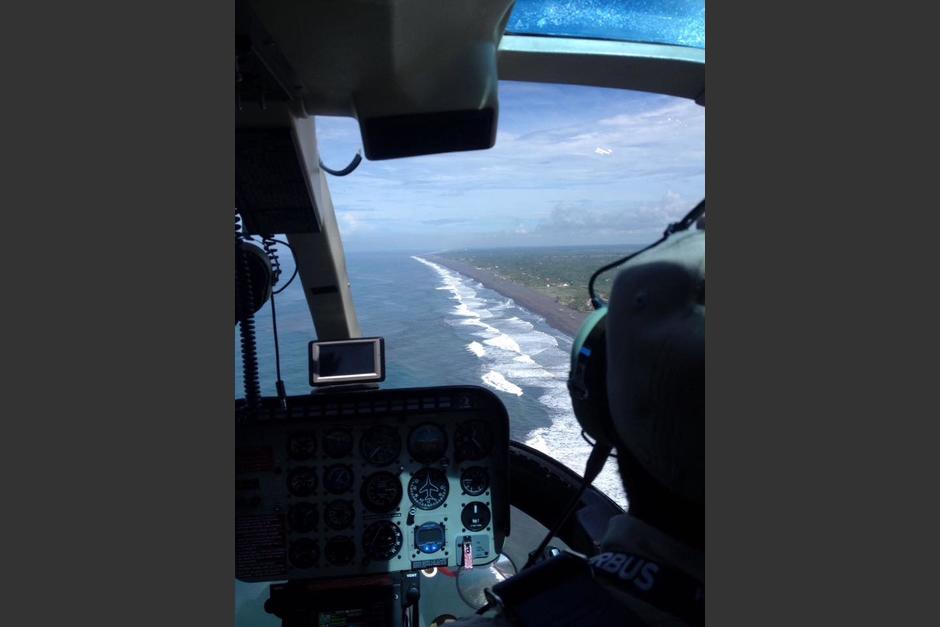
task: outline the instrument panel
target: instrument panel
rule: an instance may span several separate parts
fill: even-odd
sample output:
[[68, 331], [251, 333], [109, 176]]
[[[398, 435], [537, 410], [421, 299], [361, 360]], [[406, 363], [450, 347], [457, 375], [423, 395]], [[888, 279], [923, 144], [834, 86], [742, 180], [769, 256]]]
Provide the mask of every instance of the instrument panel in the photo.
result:
[[473, 386], [319, 393], [289, 398], [286, 411], [273, 399], [264, 399], [262, 411], [251, 418], [236, 407], [236, 578], [249, 582], [336, 577], [401, 571], [434, 566], [461, 567], [467, 559], [480, 566], [496, 560], [509, 527], [507, 468], [509, 436], [508, 417], [500, 400], [486, 389]]

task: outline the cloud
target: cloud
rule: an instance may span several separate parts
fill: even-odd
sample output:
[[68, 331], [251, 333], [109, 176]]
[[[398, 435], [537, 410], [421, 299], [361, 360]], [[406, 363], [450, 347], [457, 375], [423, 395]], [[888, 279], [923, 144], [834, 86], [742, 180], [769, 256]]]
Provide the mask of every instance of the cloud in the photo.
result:
[[[495, 235], [514, 241], [557, 243], [582, 243], [606, 236], [641, 240], [665, 227], [704, 196], [704, 109], [689, 101], [671, 97], [600, 88], [500, 82], [500, 118], [496, 144], [492, 149], [373, 162], [365, 160], [351, 176], [327, 178], [336, 211], [347, 216], [340, 219], [343, 235], [360, 238], [369, 228], [387, 238], [464, 238], [465, 245], [483, 245]], [[354, 120], [343, 120], [345, 127], [332, 134], [328, 119], [319, 134], [321, 152], [328, 163], [343, 161], [362, 144]], [[474, 222], [456, 231], [447, 226]]]
[[704, 173], [704, 114], [701, 108], [693, 103], [654, 100], [652, 109], [585, 119], [573, 112], [548, 128], [540, 128], [524, 133], [501, 129], [496, 145], [490, 150], [426, 156], [397, 160], [398, 170], [388, 171], [372, 162], [364, 163], [349, 180], [364, 188], [388, 190], [399, 186], [436, 188], [453, 194], [470, 192], [483, 187], [491, 189], [530, 189], [544, 187], [550, 170], [552, 186], [595, 184], [609, 182], [611, 178], [646, 178], [663, 174], [684, 177]]
[[335, 206], [335, 199], [334, 201], [334, 208], [338, 211], [342, 211], [348, 213], [373, 213], [379, 211], [379, 209], [372, 205], [364, 205], [360, 203], [351, 202], [345, 202], [339, 207]]
[[465, 223], [470, 221], [469, 219], [461, 218], [439, 218], [435, 219], [421, 220], [421, 224], [436, 225], [449, 225], [454, 224]]
[[592, 201], [588, 200], [577, 203], [559, 203], [551, 210], [550, 214], [537, 224], [535, 231], [541, 233], [557, 233], [569, 236], [603, 236], [607, 237], [645, 234], [653, 232], [661, 233], [668, 224], [682, 217], [692, 208], [694, 203], [688, 202], [680, 194], [668, 189], [660, 200], [653, 202], [625, 203], [620, 207], [595, 208]]
[[338, 224], [340, 231], [343, 236], [372, 231], [376, 228], [371, 224], [366, 222], [355, 212], [348, 212], [344, 211], [337, 213]]

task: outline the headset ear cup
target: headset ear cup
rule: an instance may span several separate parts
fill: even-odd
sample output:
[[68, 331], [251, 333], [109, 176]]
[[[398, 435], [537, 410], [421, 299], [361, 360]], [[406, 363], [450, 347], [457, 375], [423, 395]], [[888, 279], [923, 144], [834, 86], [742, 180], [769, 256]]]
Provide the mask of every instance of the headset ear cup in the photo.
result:
[[235, 245], [235, 263], [237, 269], [235, 285], [235, 318], [236, 322], [242, 321], [258, 312], [271, 297], [273, 282], [273, 273], [270, 261], [265, 251], [256, 245], [243, 241], [238, 241]]
[[569, 374], [568, 386], [575, 415], [582, 427], [589, 436], [598, 442], [617, 448], [617, 437], [610, 412], [607, 391], [607, 360], [606, 331], [607, 309], [603, 308], [593, 313], [585, 322], [572, 348], [571, 370]]

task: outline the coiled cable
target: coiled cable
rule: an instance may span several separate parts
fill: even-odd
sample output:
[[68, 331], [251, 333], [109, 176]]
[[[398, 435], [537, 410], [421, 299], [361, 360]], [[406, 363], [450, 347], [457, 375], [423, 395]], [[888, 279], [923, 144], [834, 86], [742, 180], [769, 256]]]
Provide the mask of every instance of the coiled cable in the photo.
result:
[[267, 256], [271, 264], [272, 271], [272, 292], [270, 297], [272, 322], [275, 355], [276, 375], [276, 379], [275, 383], [280, 405], [282, 409], [286, 409], [287, 404], [286, 399], [286, 388], [281, 376], [279, 343], [277, 325], [277, 317], [275, 301], [276, 293], [273, 288], [277, 283], [281, 274], [281, 269], [280, 264], [275, 246], [275, 239], [266, 236], [262, 238], [262, 245]]
[[235, 220], [235, 228], [236, 280], [241, 293], [241, 302], [237, 304], [241, 351], [242, 355], [243, 377], [246, 404], [250, 412], [255, 413], [260, 408], [261, 390], [256, 345], [253, 308], [254, 297], [250, 275], [250, 268], [247, 254], [241, 245], [242, 235], [239, 217], [236, 209]]

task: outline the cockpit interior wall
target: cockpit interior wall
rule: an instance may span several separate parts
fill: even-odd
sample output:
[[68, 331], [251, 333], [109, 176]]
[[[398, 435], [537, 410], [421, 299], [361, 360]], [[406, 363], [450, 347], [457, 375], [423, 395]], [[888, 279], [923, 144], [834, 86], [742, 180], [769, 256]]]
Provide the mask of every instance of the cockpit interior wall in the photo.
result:
[[513, 0], [349, 0], [340, 3], [323, 0], [249, 0], [250, 9], [290, 67], [299, 87], [300, 104], [307, 115], [355, 116], [359, 121], [367, 158], [377, 159], [492, 147], [498, 116], [497, 50], [513, 5]]

